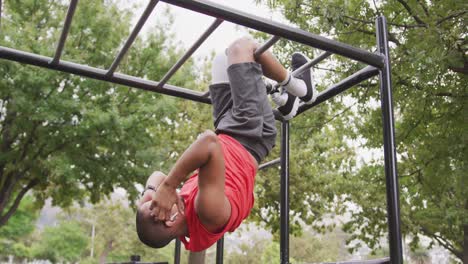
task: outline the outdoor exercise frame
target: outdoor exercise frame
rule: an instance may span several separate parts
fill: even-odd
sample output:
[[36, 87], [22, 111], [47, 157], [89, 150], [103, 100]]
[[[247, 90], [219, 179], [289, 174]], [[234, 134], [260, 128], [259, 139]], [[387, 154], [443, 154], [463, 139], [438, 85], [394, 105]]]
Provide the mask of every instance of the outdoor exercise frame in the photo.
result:
[[[392, 96], [391, 69], [388, 42], [387, 38], [388, 34], [385, 16], [381, 16], [376, 19], [376, 35], [378, 51], [374, 53], [310, 33], [306, 31], [265, 19], [205, 0], [161, 0], [161, 1], [207, 15], [215, 18], [210, 26], [165, 75], [159, 82], [144, 79], [115, 72], [123, 58], [133, 43], [147, 19], [159, 1], [151, 0], [125, 43], [108, 69], [101, 69], [62, 60], [61, 57], [76, 7], [79, 0], [71, 0], [54, 57], [47, 57], [6, 47], [0, 46], [0, 58], [69, 73], [131, 87], [165, 94], [207, 104], [211, 104], [208, 92], [203, 93], [167, 84], [172, 76], [223, 21], [227, 21], [270, 34], [273, 36], [255, 52], [257, 56], [272, 46], [281, 38], [313, 47], [325, 51], [293, 74], [312, 67], [333, 54], [337, 54], [369, 65], [319, 93], [317, 100], [312, 105], [300, 105], [298, 115], [313, 107], [374, 76], [379, 75], [382, 116], [384, 155], [386, 183], [390, 257], [368, 261], [363, 263], [390, 263], [399, 264], [403, 262], [400, 223], [399, 196]], [[284, 121], [279, 114], [275, 112], [276, 119], [281, 122], [281, 153], [280, 158], [261, 165], [260, 170], [280, 163], [281, 169], [280, 214], [281, 219], [280, 232], [280, 258], [282, 264], [289, 263], [289, 131], [289, 121]], [[223, 238], [217, 244], [216, 263], [223, 263]], [[176, 240], [174, 263], [180, 263], [180, 241]], [[2, 10], [2, 1], [0, 0], [0, 15]], [[340, 263], [358, 263], [352, 261]]]

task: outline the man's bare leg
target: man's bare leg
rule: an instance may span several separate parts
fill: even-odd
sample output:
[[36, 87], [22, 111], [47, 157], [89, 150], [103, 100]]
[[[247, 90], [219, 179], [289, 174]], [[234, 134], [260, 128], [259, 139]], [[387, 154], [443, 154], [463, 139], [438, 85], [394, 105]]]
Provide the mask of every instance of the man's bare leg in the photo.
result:
[[251, 37], [243, 37], [233, 42], [227, 50], [228, 60], [229, 65], [237, 63], [248, 62], [256, 62], [262, 65], [263, 75], [277, 82], [293, 95], [299, 97], [306, 96], [308, 88], [304, 82], [304, 81], [291, 76], [291, 73], [286, 69], [284, 67], [271, 52], [267, 50], [261, 54], [255, 59], [254, 54], [255, 50], [260, 46]]
[[282, 114], [284, 119], [288, 120], [295, 116], [299, 105], [299, 96], [302, 100], [308, 94], [312, 93], [313, 87], [307, 84], [302, 80], [292, 76], [276, 58], [271, 52], [265, 51], [256, 58], [254, 58], [254, 52], [259, 46], [251, 37], [243, 37], [233, 42], [227, 50], [228, 60], [229, 65], [246, 62], [256, 62], [261, 65], [264, 76], [278, 82], [279, 85], [283, 87], [283, 92], [276, 91], [272, 95], [272, 99], [278, 107], [278, 111]]
[[233, 42], [229, 47], [227, 51], [229, 65], [246, 62], [256, 62], [262, 65], [263, 74], [267, 77], [278, 82], [282, 82], [286, 79], [288, 75], [288, 71], [284, 67], [276, 58], [271, 52], [267, 51], [263, 52], [255, 61], [254, 54], [255, 51], [259, 46], [252, 38], [248, 37], [243, 37]]

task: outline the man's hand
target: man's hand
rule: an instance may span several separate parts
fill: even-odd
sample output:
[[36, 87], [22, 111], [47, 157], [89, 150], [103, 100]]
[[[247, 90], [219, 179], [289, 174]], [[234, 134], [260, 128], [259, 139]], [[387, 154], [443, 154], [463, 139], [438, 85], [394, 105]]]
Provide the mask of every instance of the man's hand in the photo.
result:
[[153, 217], [154, 217], [155, 221], [172, 221], [175, 219], [171, 219], [171, 211], [173, 206], [176, 205], [180, 214], [184, 215], [184, 205], [182, 201], [177, 194], [176, 189], [166, 184], [162, 183], [153, 194], [151, 204], [149, 208]]

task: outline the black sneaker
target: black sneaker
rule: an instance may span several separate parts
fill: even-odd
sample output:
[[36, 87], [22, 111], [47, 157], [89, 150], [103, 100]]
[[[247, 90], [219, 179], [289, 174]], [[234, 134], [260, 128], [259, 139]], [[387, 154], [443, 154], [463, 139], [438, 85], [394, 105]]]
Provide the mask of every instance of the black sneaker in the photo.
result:
[[[306, 104], [312, 104], [316, 99], [318, 94], [315, 88], [313, 81], [312, 68], [305, 70], [304, 72], [300, 74], [295, 76], [295, 77], [304, 81], [306, 85], [307, 89], [307, 92], [305, 96], [299, 98]], [[309, 61], [309, 60], [306, 56], [301, 53], [295, 52], [292, 56], [291, 64], [292, 66], [292, 70], [294, 71]]]
[[[289, 120], [293, 118], [297, 113], [299, 105], [299, 98], [283, 90], [281, 93], [278, 91], [274, 93], [271, 94], [273, 102], [280, 107], [276, 108], [281, 114], [285, 120]], [[286, 100], [285, 98], [278, 98], [280, 97], [284, 97], [285, 94], [287, 96]]]

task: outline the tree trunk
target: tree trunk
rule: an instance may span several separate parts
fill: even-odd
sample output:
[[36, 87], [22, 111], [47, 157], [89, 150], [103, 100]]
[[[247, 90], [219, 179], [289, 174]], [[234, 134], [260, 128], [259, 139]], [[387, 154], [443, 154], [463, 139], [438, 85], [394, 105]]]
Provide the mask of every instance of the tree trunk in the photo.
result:
[[188, 260], [188, 264], [204, 264], [205, 262], [206, 250], [202, 250], [204, 251], [196, 252], [190, 252]]
[[112, 248], [113, 241], [111, 239], [106, 245], [103, 251], [100, 256], [99, 261], [100, 264], [105, 264], [107, 259], [108, 254], [111, 252]]

